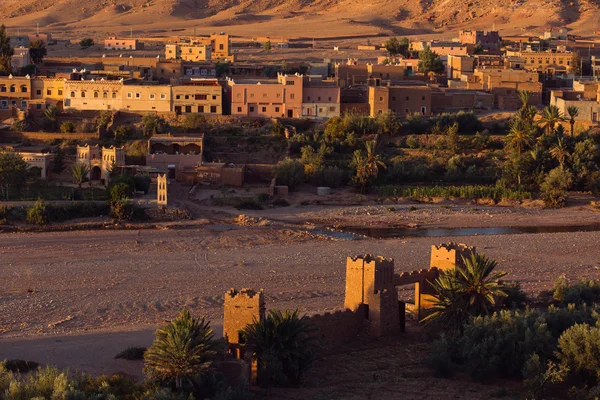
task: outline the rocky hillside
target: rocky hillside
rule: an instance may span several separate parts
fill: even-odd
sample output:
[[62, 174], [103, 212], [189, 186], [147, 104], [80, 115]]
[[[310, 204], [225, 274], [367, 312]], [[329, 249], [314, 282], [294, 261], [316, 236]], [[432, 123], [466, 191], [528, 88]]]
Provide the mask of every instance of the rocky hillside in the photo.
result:
[[542, 29], [553, 26], [567, 26], [576, 33], [591, 34], [596, 28], [600, 19], [598, 0], [366, 0], [109, 0], [1, 0], [0, 19], [9, 26], [34, 26], [38, 23], [56, 31], [82, 30], [87, 29], [99, 32], [116, 28], [138, 28], [145, 31], [169, 31], [195, 28], [215, 31], [215, 27], [238, 27], [234, 31], [246, 31], [257, 34], [278, 34], [289, 36], [305, 35], [310, 32], [317, 36], [357, 35], [382, 32], [402, 34], [422, 34], [461, 28], [479, 28], [490, 29], [494, 27], [515, 33], [538, 32]]

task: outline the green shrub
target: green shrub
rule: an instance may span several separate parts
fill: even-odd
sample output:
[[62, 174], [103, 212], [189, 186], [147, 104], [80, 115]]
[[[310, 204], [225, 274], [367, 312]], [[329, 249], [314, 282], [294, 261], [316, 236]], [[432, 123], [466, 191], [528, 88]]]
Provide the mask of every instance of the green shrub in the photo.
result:
[[527, 303], [527, 297], [526, 293], [522, 291], [521, 286], [519, 281], [506, 284], [502, 285], [503, 290], [507, 296], [503, 300], [504, 306], [511, 308], [524, 308]]
[[118, 200], [112, 201], [110, 205], [110, 216], [118, 221], [122, 221], [129, 220], [132, 218], [134, 211], [134, 205], [128, 200], [125, 198]]
[[426, 360], [427, 366], [435, 371], [436, 376], [447, 378], [451, 378], [458, 367], [452, 358], [453, 352], [451, 348], [451, 343], [445, 335], [442, 335], [439, 339], [433, 342], [431, 346], [430, 352]]
[[275, 207], [286, 207], [290, 206], [290, 204], [287, 200], [279, 198], [272, 201], [272, 205]]
[[261, 204], [259, 203], [254, 199], [243, 199], [240, 201], [234, 207], [240, 210], [262, 210], [263, 208]]
[[600, 372], [600, 328], [594, 327], [587, 324], [577, 324], [566, 330], [560, 337], [558, 341], [558, 349], [557, 356], [560, 361], [561, 367], [568, 368], [570, 377], [589, 384], [593, 384], [597, 383]]
[[4, 365], [7, 371], [19, 373], [27, 373], [35, 370], [40, 366], [37, 362], [21, 360], [22, 359], [15, 359], [11, 360], [5, 360]]
[[143, 360], [144, 356], [144, 352], [145, 352], [147, 348], [145, 347], [141, 347], [131, 346], [119, 353], [115, 356], [115, 359], [136, 360]]
[[377, 193], [383, 197], [400, 197], [411, 198], [417, 200], [422, 200], [432, 198], [457, 198], [480, 199], [490, 199], [497, 202], [504, 199], [509, 200], [521, 200], [531, 198], [531, 193], [521, 190], [513, 190], [498, 186], [396, 186], [382, 186], [378, 188]]
[[150, 190], [151, 180], [150, 176], [146, 174], [138, 174], [134, 176], [134, 180], [135, 190], [143, 192], [144, 194], [148, 194], [149, 190]]
[[572, 174], [561, 166], [550, 171], [546, 176], [543, 182], [540, 186], [540, 188], [543, 198], [545, 206], [551, 208], [558, 208], [563, 207], [566, 203], [566, 192], [572, 184], [573, 180]]
[[75, 132], [75, 126], [73, 122], [71, 121], [66, 121], [62, 123], [60, 127], [60, 132], [63, 133], [71, 133]]
[[129, 199], [131, 196], [131, 188], [125, 183], [118, 183], [111, 187], [110, 192], [110, 198], [112, 202], [119, 201]]
[[291, 191], [304, 182], [305, 179], [304, 166], [300, 161], [288, 158], [285, 159], [273, 167], [273, 174], [276, 179], [278, 185], [287, 185]]
[[600, 281], [591, 279], [591, 280], [582, 279], [569, 285], [568, 281], [565, 277], [561, 277], [555, 282], [553, 294], [553, 299], [563, 306], [570, 304], [574, 304], [579, 305], [584, 303], [590, 305], [600, 301]]
[[348, 183], [349, 175], [348, 171], [341, 169], [336, 166], [329, 166], [317, 172], [315, 176], [315, 182], [318, 186], [322, 186], [334, 188], [340, 187], [345, 185]]
[[27, 223], [42, 226], [48, 224], [48, 212], [47, 207], [44, 201], [39, 198], [34, 205], [27, 210], [27, 217], [26, 219]]

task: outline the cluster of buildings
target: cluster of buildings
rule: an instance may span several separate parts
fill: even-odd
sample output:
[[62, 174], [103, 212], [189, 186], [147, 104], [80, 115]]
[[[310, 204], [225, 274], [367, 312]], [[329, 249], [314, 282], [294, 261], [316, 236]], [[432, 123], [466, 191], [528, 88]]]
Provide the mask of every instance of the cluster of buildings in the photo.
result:
[[[474, 108], [512, 110], [519, 107], [518, 91], [527, 90], [532, 94], [530, 104], [539, 106], [542, 102], [597, 101], [589, 89], [581, 96], [574, 87], [560, 87], [553, 95], [543, 86], [546, 79], [557, 76], [573, 76], [577, 69], [575, 53], [568, 51], [562, 43], [549, 41], [554, 36], [563, 37], [563, 32], [550, 32], [547, 39], [540, 40], [518, 36], [501, 38], [497, 31], [462, 30], [455, 41], [412, 41], [409, 48], [414, 52], [428, 47], [438, 54], [445, 69], [445, 74], [423, 74], [419, 69], [419, 60], [411, 57], [392, 57], [384, 53], [375, 60], [349, 59], [345, 62], [326, 61], [312, 65], [303, 73], [279, 73], [267, 64], [245, 64], [236, 61], [230, 36], [222, 32], [205, 37], [177, 38], [166, 44], [163, 56], [154, 57], [105, 55], [98, 57], [47, 58], [36, 76], [16, 76], [0, 77], [0, 112], [13, 108], [30, 112], [41, 111], [52, 106], [67, 110], [149, 112], [183, 114], [193, 113], [278, 118], [331, 118], [352, 110], [374, 116], [390, 111], [401, 116], [416, 113], [427, 115], [440, 112]], [[111, 36], [103, 43], [106, 50], [143, 50], [143, 43], [136, 39], [127, 39]], [[20, 53], [17, 46], [13, 62], [27, 64], [28, 55]], [[592, 56], [591, 69], [600, 74], [600, 64]], [[32, 38], [19, 36], [10, 39], [25, 43]]]

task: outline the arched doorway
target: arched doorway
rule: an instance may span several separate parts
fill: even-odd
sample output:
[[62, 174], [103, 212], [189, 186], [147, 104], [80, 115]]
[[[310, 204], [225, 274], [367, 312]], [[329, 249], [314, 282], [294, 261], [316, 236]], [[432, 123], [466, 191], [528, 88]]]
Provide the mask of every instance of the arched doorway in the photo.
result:
[[93, 166], [90, 172], [90, 180], [92, 181], [96, 181], [101, 179], [101, 170], [99, 166]]

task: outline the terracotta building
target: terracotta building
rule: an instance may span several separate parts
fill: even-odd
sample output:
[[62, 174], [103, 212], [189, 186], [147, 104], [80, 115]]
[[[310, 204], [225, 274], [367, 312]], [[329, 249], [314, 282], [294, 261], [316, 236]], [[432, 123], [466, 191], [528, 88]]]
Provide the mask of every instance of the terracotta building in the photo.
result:
[[311, 77], [305, 76], [303, 80], [302, 108], [303, 117], [308, 118], [328, 118], [340, 116], [340, 88], [332, 81], [324, 81], [320, 79], [312, 79]]
[[216, 79], [200, 79], [182, 82], [181, 84], [172, 86], [172, 110], [178, 114], [199, 113], [206, 114], [223, 115], [223, 90]]
[[303, 75], [279, 75], [277, 80], [236, 80], [228, 79], [225, 90], [227, 98], [231, 105], [231, 115], [246, 116], [259, 116], [271, 118], [283, 117], [290, 118], [298, 118], [302, 117], [303, 111]]
[[419, 86], [409, 85], [385, 86], [375, 86], [369, 86], [369, 94], [370, 116], [374, 117], [385, 112], [390, 111], [402, 117], [415, 113], [419, 113], [423, 115], [431, 115], [431, 95], [432, 91], [430, 87], [423, 85]]
[[515, 52], [507, 52], [507, 56], [514, 56], [519, 57], [525, 60], [523, 68], [531, 71], [544, 72], [551, 74], [559, 72], [573, 72], [572, 65], [573, 53], [569, 51], [546, 51], [542, 52], [528, 51], [519, 51]]
[[211, 60], [212, 56], [212, 48], [210, 44], [203, 43], [201, 42], [191, 41], [189, 42], [184, 42], [172, 44], [167, 44], [165, 49], [166, 53], [165, 56], [167, 60], [201, 61]]
[[88, 164], [89, 172], [88, 176], [90, 180], [96, 180], [107, 179], [113, 165], [120, 167], [125, 165], [125, 150], [122, 148], [116, 148], [112, 146], [109, 148], [101, 147], [97, 145], [94, 146], [87, 145], [83, 146], [77, 146], [77, 155], [76, 162]]
[[144, 48], [143, 44], [138, 39], [128, 38], [130, 39], [120, 38], [116, 36], [111, 36], [107, 39], [104, 40], [104, 50], [141, 50]]
[[31, 98], [31, 79], [29, 76], [21, 77], [10, 75], [8, 76], [0, 76], [0, 109], [8, 109], [12, 107], [22, 110], [27, 110], [29, 102]]
[[203, 153], [203, 137], [182, 137], [160, 136], [153, 136], [148, 143], [148, 152], [146, 158], [146, 165], [152, 167], [169, 171], [169, 179], [179, 179], [186, 169], [192, 169], [195, 176], [194, 168], [202, 163]]
[[459, 33], [459, 39], [461, 43], [466, 44], [470, 44], [474, 45], [481, 44], [482, 48], [487, 51], [496, 51], [500, 50], [500, 37], [498, 31], [489, 31], [467, 30], [460, 30]]

